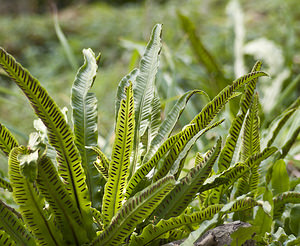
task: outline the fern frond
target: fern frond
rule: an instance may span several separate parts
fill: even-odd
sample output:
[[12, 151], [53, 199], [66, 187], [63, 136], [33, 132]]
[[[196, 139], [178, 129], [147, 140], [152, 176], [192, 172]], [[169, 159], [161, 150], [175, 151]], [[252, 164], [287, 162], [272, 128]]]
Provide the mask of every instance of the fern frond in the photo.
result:
[[19, 145], [17, 141], [10, 131], [2, 124], [0, 122], [0, 148], [6, 156], [8, 156], [10, 152], [13, 148], [18, 146]]
[[115, 133], [116, 131], [116, 136], [112, 152], [112, 158], [111, 162], [109, 166], [108, 176], [108, 180], [105, 186], [102, 209], [105, 224], [107, 225], [115, 215], [121, 207], [124, 197], [123, 193], [127, 183], [127, 178], [129, 174], [129, 170], [130, 156], [132, 150], [133, 144], [133, 136], [135, 127], [134, 116], [134, 104], [133, 97], [132, 84], [129, 85], [131, 86], [127, 87], [126, 98], [122, 100], [120, 108]]
[[[236, 146], [244, 120], [246, 114], [250, 106], [256, 85], [258, 79], [256, 78], [251, 81], [246, 85], [244, 94], [242, 96], [240, 102], [240, 109], [238, 113], [234, 119], [230, 127], [229, 131], [229, 135], [227, 136], [225, 144], [221, 152], [218, 164], [218, 171], [219, 173], [227, 169], [230, 165]], [[251, 71], [251, 72], [255, 72], [260, 70], [262, 64], [259, 60], [254, 66]]]
[[142, 180], [152, 169], [152, 168], [156, 166], [158, 162], [169, 150], [176, 142], [180, 138], [181, 134], [182, 133], [179, 133], [167, 139], [160, 147], [152, 158], [146, 163], [141, 166], [134, 174], [129, 181], [126, 190], [126, 195], [125, 193], [126, 198], [129, 198], [135, 188]]
[[177, 217], [173, 217], [167, 220], [163, 219], [159, 221], [157, 225], [150, 224], [144, 228], [141, 234], [137, 236], [135, 235], [132, 236], [129, 245], [131, 246], [148, 245], [152, 245], [152, 242], [157, 239], [162, 237], [166, 233], [172, 230], [180, 228], [186, 225], [198, 224], [205, 220], [210, 219], [217, 213], [222, 209], [223, 205], [214, 205], [210, 206], [203, 210], [199, 212], [192, 213], [191, 215], [187, 215], [183, 214]]
[[14, 246], [16, 245], [15, 241], [13, 241], [9, 235], [9, 233], [8, 235], [5, 231], [1, 231], [0, 229], [0, 245], [5, 246]]
[[10, 183], [8, 182], [10, 181], [5, 180], [5, 179], [0, 177], [0, 188], [6, 189], [7, 190], [11, 192], [12, 192], [12, 187]]
[[20, 147], [16, 147], [10, 152], [9, 159], [9, 175], [13, 189], [13, 196], [16, 203], [19, 207], [20, 212], [26, 224], [40, 244], [57, 245], [63, 245], [62, 235], [56, 228], [52, 220], [47, 217], [44, 211], [44, 200], [39, 194], [36, 188], [33, 183], [32, 183], [21, 174], [20, 167], [20, 163], [17, 157], [21, 154], [26, 154], [28, 153], [25, 147], [21, 146]]
[[267, 76], [267, 74], [263, 72], [253, 72], [243, 76], [236, 80], [230, 85], [225, 88], [210, 102], [204, 107], [201, 111], [190, 123], [183, 131], [182, 137], [170, 151], [170, 152], [166, 159], [165, 164], [163, 168], [157, 172], [155, 180], [157, 180], [162, 177], [165, 176], [170, 169], [174, 162], [185, 146], [189, 141], [191, 139], [201, 130], [206, 128], [224, 106], [233, 96], [235, 96], [234, 92], [238, 89], [243, 85], [246, 84], [252, 80], [257, 78], [261, 76]]
[[82, 217], [77, 208], [76, 205], [69, 195], [58, 174], [55, 167], [49, 158], [45, 154], [38, 159], [38, 164], [37, 186], [39, 190], [49, 204], [49, 206], [55, 217], [55, 220], [59, 227], [65, 240], [69, 244], [83, 244], [88, 242], [86, 229], [85, 229], [83, 224]]
[[130, 167], [130, 176], [134, 173], [139, 155], [139, 150], [138, 152], [140, 138], [145, 133], [150, 121], [149, 117], [151, 113], [151, 105], [153, 100], [154, 94], [154, 89], [155, 77], [158, 69], [159, 63], [159, 56], [161, 49], [161, 41], [162, 25], [158, 24], [153, 28], [150, 39], [146, 47], [145, 52], [142, 57], [140, 62], [138, 75], [137, 75], [133, 90], [134, 90], [135, 123], [136, 125], [134, 135], [133, 160]]
[[135, 227], [148, 217], [151, 213], [171, 190], [174, 186], [174, 177], [167, 177], [155, 183], [150, 186], [144, 190], [138, 193], [127, 201], [118, 212], [111, 222], [109, 226], [91, 243], [91, 246], [103, 246], [101, 245], [109, 246], [113, 246], [121, 244], [124, 240], [127, 237], [134, 231]]
[[101, 208], [101, 200], [102, 196], [99, 188], [104, 184], [104, 180], [97, 171], [93, 163], [96, 159], [96, 154], [90, 148], [86, 148], [86, 146], [97, 146], [98, 137], [97, 126], [98, 118], [97, 109], [97, 99], [94, 93], [89, 92], [95, 80], [100, 56], [100, 54], [97, 58], [91, 49], [83, 49], [84, 63], [77, 72], [72, 88], [71, 102], [72, 110], [72, 117], [74, 129], [75, 141], [76, 146], [80, 154], [82, 167], [83, 167], [86, 178], [86, 183], [88, 188], [89, 198], [93, 207]]
[[[15, 214], [8, 207], [4, 202], [0, 200], [0, 230], [4, 230], [10, 237], [12, 239], [18, 244], [21, 245], [25, 245], [32, 246], [36, 245], [36, 244], [33, 237], [30, 233], [25, 227], [21, 220], [17, 218]], [[2, 235], [3, 238], [6, 235]], [[1, 243], [1, 238], [0, 241]]]
[[204, 161], [197, 166], [191, 169], [184, 178], [183, 177], [175, 187], [168, 195], [160, 205], [154, 212], [153, 215], [157, 217], [166, 219], [172, 217], [180, 215], [191, 201], [193, 200], [211, 171], [212, 168], [220, 152], [221, 148], [221, 139], [219, 139], [216, 145], [212, 150], [210, 154], [206, 155]]
[[275, 218], [280, 218], [284, 210], [285, 205], [288, 203], [299, 204], [300, 202], [300, 194], [299, 192], [289, 191], [290, 192], [286, 192], [279, 194], [273, 198], [274, 206], [274, 210], [273, 214], [275, 220]]

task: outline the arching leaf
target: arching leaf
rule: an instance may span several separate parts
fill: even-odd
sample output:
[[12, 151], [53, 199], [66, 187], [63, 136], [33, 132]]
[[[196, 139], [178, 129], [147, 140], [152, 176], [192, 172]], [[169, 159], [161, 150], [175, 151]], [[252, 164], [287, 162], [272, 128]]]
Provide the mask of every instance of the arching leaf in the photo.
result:
[[38, 166], [37, 185], [38, 189], [45, 198], [49, 205], [51, 210], [55, 216], [55, 220], [59, 227], [62, 232], [63, 237], [67, 244], [75, 244], [80, 245], [88, 242], [86, 228], [85, 230], [81, 215], [78, 210], [74, 202], [69, 195], [62, 182], [57, 172], [55, 167], [51, 161], [50, 158], [43, 154], [38, 160]]
[[119, 111], [117, 123], [115, 132], [116, 134], [115, 140], [112, 152], [112, 158], [111, 162], [109, 166], [109, 176], [105, 188], [102, 206], [102, 212], [104, 216], [104, 221], [106, 225], [108, 224], [118, 211], [121, 207], [124, 196], [123, 193], [127, 183], [127, 178], [129, 174], [129, 170], [130, 157], [133, 145], [133, 136], [135, 127], [134, 116], [134, 103], [133, 98], [132, 83], [130, 86], [126, 88], [126, 99], [121, 100], [121, 105]]
[[236, 80], [230, 85], [223, 89], [212, 101], [208, 103], [194, 119], [184, 128], [183, 133], [181, 138], [170, 151], [166, 159], [164, 167], [156, 173], [155, 181], [164, 176], [165, 176], [170, 169], [176, 159], [190, 139], [192, 139], [198, 132], [207, 127], [210, 123], [224, 106], [234, 95], [234, 92], [238, 89], [243, 85], [248, 83], [250, 81], [261, 76], [267, 76], [267, 74], [263, 72], [254, 72], [243, 76]]
[[44, 211], [44, 202], [43, 198], [39, 195], [37, 190], [33, 183], [32, 183], [21, 174], [20, 169], [20, 163], [17, 157], [21, 154], [29, 154], [25, 147], [21, 146], [20, 147], [16, 147], [10, 152], [9, 161], [9, 175], [13, 189], [13, 196], [16, 203], [19, 207], [20, 212], [26, 224], [40, 244], [57, 245], [63, 245], [62, 235], [55, 227], [53, 219], [48, 219]]
[[72, 107], [72, 116], [74, 128], [75, 142], [81, 157], [81, 161], [86, 177], [86, 183], [88, 188], [89, 196], [93, 207], [101, 208], [101, 200], [103, 193], [103, 189], [101, 195], [101, 188], [104, 184], [104, 180], [97, 171], [93, 163], [96, 159], [96, 154], [90, 148], [86, 148], [86, 146], [97, 146], [98, 137], [97, 124], [97, 99], [94, 93], [89, 92], [93, 84], [96, 77], [100, 55], [96, 59], [95, 55], [91, 49], [83, 49], [84, 63], [77, 73], [72, 89], [71, 105]]
[[[36, 244], [32, 236], [29, 231], [25, 228], [21, 220], [16, 217], [16, 216], [8, 207], [4, 202], [0, 200], [0, 230], [4, 230], [10, 237], [12, 239], [18, 244], [21, 245], [25, 245], [32, 246], [36, 245]], [[0, 237], [0, 244], [1, 242], [1, 235]]]
[[88, 200], [86, 183], [83, 169], [81, 165], [81, 161], [79, 153], [74, 142], [74, 137], [69, 125], [67, 123], [63, 114], [44, 88], [40, 84], [40, 82], [36, 79], [25, 69], [18, 63], [16, 62], [14, 58], [1, 48], [0, 49], [0, 65], [16, 83], [22, 90], [29, 100], [35, 112], [47, 128], [48, 132], [49, 143], [54, 147], [57, 153], [57, 158], [59, 165], [58, 169], [61, 176], [64, 180], [67, 188], [71, 196], [75, 201], [80, 213], [84, 210], [88, 210], [90, 203]]
[[131, 170], [135, 171], [134, 170], [137, 162], [139, 142], [140, 137], [143, 136], [149, 124], [149, 117], [151, 113], [151, 106], [154, 95], [154, 87], [155, 79], [157, 71], [159, 64], [159, 56], [161, 48], [161, 41], [162, 25], [157, 23], [153, 29], [151, 35], [150, 40], [146, 47], [145, 52], [141, 59], [139, 68], [139, 72], [136, 78], [136, 82], [134, 85], [134, 92], [135, 114], [135, 118], [136, 126], [134, 134], [134, 152], [132, 165]]
[[130, 241], [130, 246], [151, 245], [153, 241], [161, 237], [166, 233], [172, 230], [180, 228], [186, 225], [199, 224], [203, 221], [211, 218], [222, 209], [223, 205], [212, 205], [203, 210], [199, 212], [192, 213], [191, 215], [187, 215], [183, 214], [177, 217], [173, 217], [167, 220], [161, 219], [156, 225], [150, 224], [144, 228], [141, 234], [137, 236], [133, 235]]
[[205, 133], [210, 130], [218, 126], [224, 122], [224, 118], [223, 120], [217, 121], [217, 122], [210, 125], [204, 129], [200, 131], [191, 139], [187, 143], [177, 158], [174, 162], [170, 171], [171, 176], [173, 173], [175, 177], [177, 180], [178, 178], [179, 177], [181, 172], [184, 165], [184, 161], [189, 152], [194, 145], [197, 140]]
[[[230, 166], [239, 136], [244, 120], [246, 114], [250, 106], [256, 85], [258, 79], [256, 78], [249, 82], [246, 86], [245, 92], [243, 94], [240, 101], [240, 109], [238, 113], [231, 124], [229, 131], [229, 135], [227, 136], [225, 144], [221, 152], [218, 164], [218, 171], [219, 173], [225, 170]], [[262, 65], [260, 61], [257, 61], [253, 68], [251, 72], [259, 71]]]
[[135, 188], [142, 180], [152, 169], [152, 168], [156, 166], [160, 159], [169, 151], [170, 147], [174, 145], [181, 135], [181, 132], [177, 134], [168, 138], [160, 147], [152, 158], [146, 163], [141, 166], [134, 174], [129, 181], [127, 186], [126, 189], [126, 195], [125, 193], [126, 198], [129, 198]]
[[210, 173], [213, 166], [220, 152], [221, 146], [221, 139], [219, 139], [216, 145], [212, 150], [210, 154], [207, 155], [202, 163], [195, 167], [190, 170], [185, 177], [180, 180], [180, 181], [168, 195], [160, 205], [154, 212], [153, 215], [159, 218], [169, 219], [168, 218], [180, 215], [191, 201], [193, 200]]
[[17, 141], [13, 135], [11, 133], [4, 125], [0, 123], [0, 148], [6, 156], [8, 156], [10, 152], [13, 148], [18, 146], [19, 145]]
[[161, 145], [165, 139], [169, 137], [171, 133], [175, 126], [175, 125], [186, 106], [190, 98], [194, 95], [204, 95], [208, 97], [206, 93], [204, 91], [200, 90], [192, 90], [194, 91], [189, 91], [185, 93], [178, 99], [176, 103], [167, 115], [165, 119], [160, 126], [158, 131], [156, 135], [151, 142], [149, 149], [146, 155], [143, 160], [145, 164], [154, 154]]
[[125, 238], [129, 236], [134, 230], [136, 226], [149, 216], [151, 213], [170, 191], [174, 186], [174, 177], [167, 177], [151, 185], [144, 190], [138, 193], [133, 197], [128, 200], [122, 207], [113, 219], [110, 224], [91, 244], [91, 246], [102, 246], [100, 245], [112, 246], [122, 244]]
[[273, 198], [274, 206], [274, 219], [276, 218], [280, 218], [284, 210], [286, 204], [288, 203], [299, 204], [300, 202], [300, 194], [299, 192], [289, 191], [287, 192], [286, 192], [279, 194]]

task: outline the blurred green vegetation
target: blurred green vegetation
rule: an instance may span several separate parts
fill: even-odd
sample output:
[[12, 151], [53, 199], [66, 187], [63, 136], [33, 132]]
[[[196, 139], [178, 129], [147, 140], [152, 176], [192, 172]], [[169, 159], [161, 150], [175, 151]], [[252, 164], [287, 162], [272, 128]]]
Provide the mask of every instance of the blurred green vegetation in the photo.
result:
[[[267, 111], [266, 122], [276, 115], [300, 94], [298, 80], [294, 80], [300, 71], [300, 43], [297, 39], [300, 35], [300, 27], [296, 24], [300, 19], [300, 7], [297, 0], [285, 1], [275, 0], [257, 1], [239, 1], [240, 9], [234, 5], [237, 1], [203, 0], [191, 0], [153, 1], [147, 0], [134, 4], [110, 5], [104, 1], [83, 4], [90, 1], [81, 1], [59, 11], [58, 18], [61, 29], [67, 39], [74, 56], [75, 69], [68, 59], [64, 46], [60, 43], [54, 26], [53, 15], [49, 13], [30, 15], [0, 15], [0, 45], [10, 52], [35, 76], [40, 80], [61, 108], [69, 105], [70, 88], [77, 69], [82, 63], [81, 49], [89, 47], [102, 54], [99, 72], [93, 89], [99, 100], [99, 114], [100, 134], [105, 138], [111, 133], [114, 116], [114, 106], [115, 90], [121, 78], [137, 65], [139, 58], [139, 51], [142, 51], [151, 29], [155, 23], [164, 23], [163, 39], [164, 45], [157, 82], [160, 94], [165, 103], [164, 107], [169, 108], [178, 95], [189, 89], [204, 89], [212, 97], [217, 90], [216, 86], [223, 86], [212, 83], [211, 77], [197, 59], [182, 28], [178, 15], [178, 11], [189, 18], [194, 25], [197, 34], [206, 48], [212, 55], [222, 70], [229, 83], [240, 74], [244, 73], [243, 69], [252, 67], [256, 59], [262, 59], [266, 70], [270, 72], [272, 79], [264, 80], [263, 85], [258, 85], [264, 99], [269, 100], [268, 93], [274, 81], [278, 84], [279, 92], [295, 81], [288, 94], [276, 107], [271, 107], [276, 103], [276, 99]], [[8, 126], [12, 131], [30, 133], [33, 129], [32, 119], [33, 113], [18, 88], [0, 71], [0, 121]], [[251, 42], [263, 39], [269, 41], [270, 48], [264, 57], [257, 56]], [[185, 116], [190, 120], [201, 107], [201, 99], [195, 98]], [[238, 70], [239, 56], [244, 58], [240, 71]], [[241, 50], [235, 49], [240, 42]]]

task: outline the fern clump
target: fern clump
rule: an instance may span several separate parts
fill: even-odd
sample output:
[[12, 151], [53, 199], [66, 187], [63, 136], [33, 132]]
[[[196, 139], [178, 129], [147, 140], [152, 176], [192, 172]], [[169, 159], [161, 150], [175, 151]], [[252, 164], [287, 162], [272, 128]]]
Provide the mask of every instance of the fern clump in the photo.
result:
[[[159, 66], [159, 58], [162, 46], [161, 41], [162, 26], [158, 24], [154, 28], [138, 69], [134, 70], [122, 79], [117, 90], [116, 108], [115, 136], [111, 157], [106, 156], [98, 145], [97, 99], [90, 90], [94, 83], [100, 58], [90, 49], [83, 50], [84, 63], [77, 73], [72, 89], [71, 105], [72, 109], [72, 125], [67, 122], [66, 117], [39, 81], [18, 63], [4, 49], [0, 48], [0, 65], [25, 94], [39, 119], [36, 123], [37, 132], [31, 134], [27, 146], [20, 145], [14, 136], [4, 125], [0, 124], [0, 148], [8, 159], [8, 178], [0, 178], [0, 187], [12, 193], [15, 204], [9, 207], [4, 200], [0, 200], [0, 245], [160, 245], [164, 243], [188, 237], [192, 231], [198, 237], [209, 227], [227, 219], [229, 213], [233, 219], [244, 219], [251, 222], [257, 233], [256, 240], [262, 239], [275, 228], [267, 225], [259, 227], [262, 217], [279, 219], [284, 210], [285, 203], [299, 203], [299, 192], [293, 189], [276, 187], [277, 169], [285, 167], [283, 159], [295, 140], [296, 131], [293, 136], [282, 148], [282, 152], [271, 146], [279, 131], [274, 132], [266, 147], [262, 148], [259, 130], [258, 96], [255, 92], [258, 78], [267, 74], [261, 70], [261, 62], [257, 62], [250, 73], [238, 78], [228, 85], [199, 112], [182, 130], [175, 132], [174, 128], [189, 99], [196, 94], [206, 94], [200, 90], [189, 91], [181, 97], [163, 120], [161, 118], [161, 106], [155, 83], [156, 74]], [[214, 121], [227, 102], [241, 94], [240, 109], [233, 121], [225, 140], [218, 138], [214, 147], [205, 154], [197, 153], [195, 166], [186, 172], [183, 169], [186, 158], [195, 142], [205, 133], [222, 124], [224, 120]], [[279, 163], [268, 170], [269, 179], [263, 179], [260, 173], [261, 163], [271, 156], [272, 160], [267, 163], [271, 166], [273, 162]], [[291, 106], [296, 111], [300, 105], [298, 101]], [[274, 198], [269, 188], [274, 188], [277, 192]], [[252, 212], [258, 206], [257, 214]], [[188, 238], [186, 244], [194, 239]], [[285, 123], [279, 120], [281, 127]], [[282, 118], [289, 114], [284, 112]]]

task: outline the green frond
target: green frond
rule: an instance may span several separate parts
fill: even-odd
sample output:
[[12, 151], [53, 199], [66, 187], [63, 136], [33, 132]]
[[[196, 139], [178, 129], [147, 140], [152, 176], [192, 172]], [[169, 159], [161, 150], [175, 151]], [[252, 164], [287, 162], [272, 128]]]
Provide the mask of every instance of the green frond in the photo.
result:
[[21, 174], [21, 170], [20, 163], [17, 157], [21, 154], [29, 154], [25, 147], [21, 146], [20, 147], [16, 147], [10, 152], [9, 159], [9, 175], [13, 189], [13, 196], [16, 203], [19, 207], [20, 212], [24, 221], [37, 240], [41, 245], [63, 245], [62, 236], [60, 232], [56, 228], [53, 221], [47, 217], [44, 211], [44, 200], [39, 194], [35, 186], [34, 182], [32, 183]]
[[[6, 232], [10, 237], [13, 240], [19, 245], [25, 245], [32, 246], [36, 245], [34, 240], [32, 236], [29, 231], [25, 228], [22, 222], [11, 210], [4, 202], [0, 200], [0, 230], [2, 230]], [[1, 236], [0, 234], [0, 244], [2, 241]], [[3, 233], [2, 237], [6, 237]]]
[[196, 153], [195, 162], [195, 166], [196, 166], [201, 163], [203, 163], [204, 158], [202, 154], [199, 152]]
[[101, 162], [104, 167], [104, 168], [108, 170], [109, 169], [109, 165], [110, 161], [107, 157], [100, 149], [101, 148], [95, 147], [91, 147], [91, 149], [97, 153], [99, 160], [101, 160]]
[[74, 129], [75, 141], [76, 146], [80, 154], [82, 167], [83, 167], [86, 178], [86, 183], [88, 188], [89, 196], [93, 207], [101, 208], [101, 200], [102, 196], [100, 190], [100, 188], [104, 183], [103, 179], [96, 169], [93, 163], [96, 159], [96, 153], [85, 146], [97, 146], [98, 137], [97, 126], [97, 99], [94, 93], [89, 92], [95, 80], [100, 56], [96, 58], [95, 55], [91, 49], [83, 49], [84, 63], [77, 73], [72, 88], [71, 102], [72, 110], [72, 116]]
[[243, 76], [236, 80], [230, 85], [224, 88], [212, 101], [208, 103], [194, 119], [184, 128], [183, 133], [181, 138], [170, 151], [170, 152], [165, 161], [165, 165], [156, 175], [156, 180], [166, 175], [169, 170], [178, 156], [184, 148], [187, 143], [200, 131], [206, 128], [211, 122], [228, 101], [234, 96], [234, 92], [242, 86], [255, 79], [261, 76], [267, 76], [267, 74], [263, 72], [253, 72]]
[[129, 174], [129, 170], [130, 157], [133, 145], [133, 139], [135, 126], [134, 115], [134, 103], [133, 98], [132, 83], [130, 86], [126, 88], [126, 99], [121, 100], [121, 105], [119, 111], [117, 123], [115, 131], [115, 140], [112, 152], [112, 158], [111, 162], [109, 166], [108, 176], [108, 180], [105, 186], [104, 196], [102, 204], [102, 212], [104, 216], [104, 221], [106, 225], [107, 225], [119, 210], [122, 204], [124, 197], [123, 193], [127, 183], [127, 179]]
[[[229, 182], [224, 185], [223, 185], [212, 190], [211, 194], [209, 198], [208, 204], [215, 204], [220, 202], [220, 199], [223, 193], [223, 191], [225, 191], [234, 183], [246, 173], [250, 170], [256, 167], [258, 167], [261, 162], [266, 159], [278, 150], [274, 147], [269, 147], [271, 148], [265, 148], [261, 153], [257, 153], [250, 157], [243, 163], [237, 163], [233, 166], [224, 171], [220, 174], [219, 175], [220, 178], [225, 178], [229, 180]], [[256, 188], [252, 187], [254, 192]]]
[[74, 142], [74, 137], [70, 127], [67, 123], [63, 114], [44, 88], [40, 84], [40, 82], [36, 79], [25, 69], [18, 63], [16, 62], [14, 58], [1, 48], [0, 49], [0, 65], [16, 83], [22, 90], [29, 100], [35, 112], [47, 128], [48, 136], [50, 144], [54, 147], [57, 153], [57, 158], [59, 165], [58, 169], [61, 176], [64, 180], [67, 188], [71, 196], [75, 201], [80, 213], [84, 210], [87, 210], [90, 205], [90, 201], [88, 201], [87, 187], [85, 181], [85, 177], [83, 169], [81, 165], [81, 161], [79, 153]]
[[135, 123], [136, 125], [134, 135], [134, 150], [133, 161], [130, 168], [132, 174], [134, 173], [135, 167], [137, 162], [140, 137], [143, 136], [150, 122], [151, 106], [154, 97], [155, 79], [159, 64], [159, 56], [161, 49], [161, 41], [162, 25], [157, 23], [153, 29], [151, 35], [150, 40], [147, 45], [144, 54], [141, 59], [139, 67], [139, 72], [136, 78], [136, 81], [134, 85], [134, 91]]
[[134, 231], [135, 227], [139, 224], [150, 215], [153, 210], [160, 204], [166, 195], [173, 189], [174, 185], [174, 177], [166, 177], [151, 185], [144, 190], [138, 193], [127, 201], [112, 220], [110, 224], [91, 244], [91, 246], [99, 246], [103, 245], [107, 246], [111, 245], [112, 246], [121, 244], [124, 240], [127, 237]]
[[98, 155], [96, 161], [93, 162], [94, 165], [98, 171], [103, 177], [106, 181], [107, 181], [109, 177], [108, 172], [108, 167], [103, 163], [101, 157], [100, 159]]
[[62, 232], [63, 237], [67, 244], [71, 244], [80, 245], [88, 242], [86, 230], [82, 221], [82, 217], [78, 210], [74, 201], [70, 197], [57, 172], [55, 167], [49, 158], [45, 154], [39, 158], [37, 163], [38, 167], [37, 184], [38, 189], [45, 198], [49, 205], [50, 209], [55, 217], [55, 221]]
[[178, 99], [176, 103], [168, 113], [165, 119], [160, 126], [158, 130], [157, 135], [153, 138], [149, 147], [148, 151], [143, 160], [143, 164], [149, 161], [152, 156], [153, 156], [164, 141], [169, 137], [175, 126], [180, 116], [184, 110], [188, 102], [193, 95], [204, 95], [208, 97], [206, 93], [204, 91], [200, 90], [193, 90], [185, 93]]
[[10, 131], [2, 124], [0, 122], [0, 148], [6, 156], [8, 156], [10, 152], [13, 148], [18, 146], [19, 145], [17, 141]]
[[274, 215], [273, 213], [274, 218], [280, 218], [284, 210], [285, 206], [287, 203], [298, 204], [300, 203], [300, 194], [299, 192], [289, 191], [287, 192], [286, 192], [279, 194], [273, 198], [274, 206]]
[[[258, 78], [251, 80], [247, 85], [246, 84], [245, 91], [242, 96], [240, 102], [240, 109], [238, 113], [231, 124], [229, 131], [229, 135], [227, 136], [225, 144], [222, 150], [219, 158], [218, 167], [218, 172], [221, 172], [225, 170], [230, 166], [236, 146], [244, 120], [246, 114], [250, 106]], [[262, 64], [259, 60], [253, 67], [251, 72], [255, 72], [260, 70]]]
[[246, 210], [252, 208], [256, 206], [260, 206], [261, 204], [259, 203], [254, 199], [250, 197], [245, 197], [245, 198], [237, 200], [228, 211], [228, 213], [241, 211]]
[[247, 117], [246, 116], [243, 132], [242, 138], [241, 157], [241, 161], [245, 161], [248, 157], [256, 153], [260, 152], [260, 144], [259, 127], [258, 106], [258, 95], [256, 94], [252, 103], [249, 110]]
[[0, 229], [0, 245], [5, 246], [14, 246], [16, 245], [15, 241], [13, 241], [9, 235], [9, 233], [8, 235], [5, 231], [1, 231]]
[[99, 231], [100, 230], [101, 230], [105, 229], [103, 227], [103, 217], [101, 213], [101, 212], [96, 209], [91, 207], [91, 211], [94, 221], [98, 226]]
[[256, 190], [259, 182], [259, 176], [258, 169], [261, 162], [266, 159], [275, 152], [277, 151], [277, 148], [273, 147], [269, 147], [271, 148], [265, 148], [261, 153], [257, 153], [257, 152], [251, 156], [245, 161], [245, 163], [249, 168], [249, 170], [243, 174], [243, 175], [239, 181], [237, 187], [235, 197], [242, 196], [240, 195], [245, 194], [249, 192], [255, 193]]
[[154, 166], [155, 168], [159, 161], [179, 139], [181, 135], [181, 132], [177, 134], [168, 138], [160, 147], [150, 160], [146, 163], [141, 166], [134, 174], [129, 181], [127, 186], [126, 189], [126, 195], [125, 193], [126, 198], [129, 198], [137, 185], [141, 182], [144, 177], [151, 171]]
[[12, 188], [10, 182], [5, 179], [0, 177], [0, 188], [6, 189], [7, 190], [11, 192], [12, 192]]
[[187, 225], [199, 224], [203, 221], [211, 218], [222, 209], [223, 205], [212, 205], [203, 210], [199, 212], [192, 213], [191, 215], [187, 215], [183, 214], [179, 216], [171, 218], [167, 220], [161, 219], [156, 225], [150, 224], [144, 228], [141, 234], [137, 236], [135, 235], [132, 236], [129, 244], [130, 246], [151, 245], [153, 241], [157, 239], [162, 237], [166, 233], [172, 230], [180, 228]]
[[160, 205], [154, 212], [153, 215], [159, 218], [169, 219], [168, 218], [180, 215], [191, 201], [193, 200], [210, 173], [213, 166], [220, 152], [221, 148], [221, 138], [217, 142], [216, 146], [212, 149], [211, 153], [206, 156], [203, 162], [198, 165], [190, 170], [185, 177], [180, 180], [180, 181], [168, 195]]

